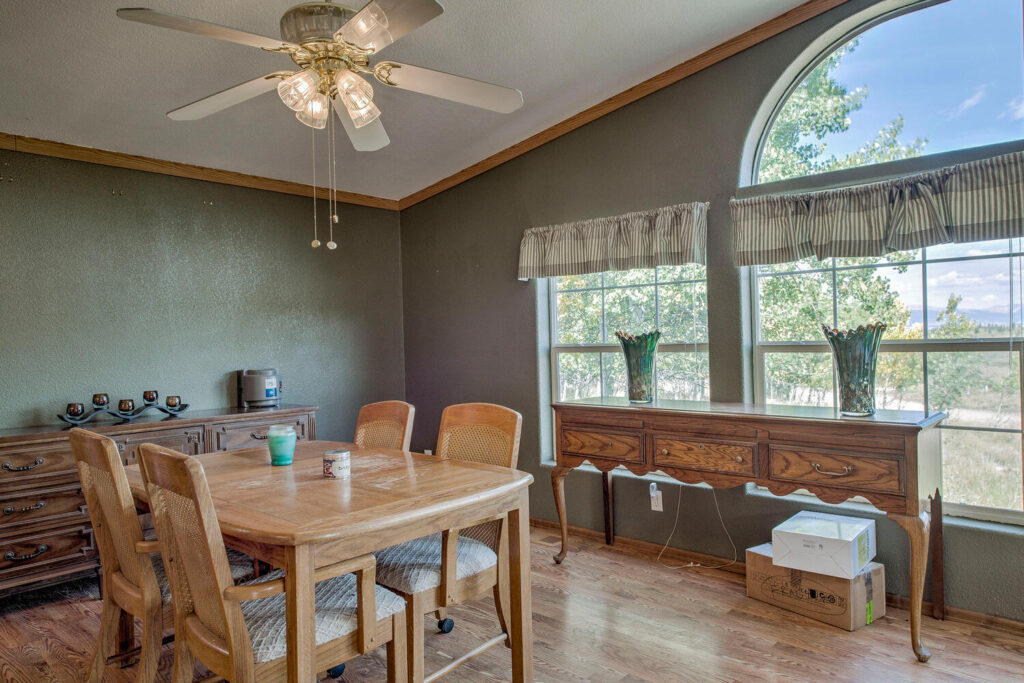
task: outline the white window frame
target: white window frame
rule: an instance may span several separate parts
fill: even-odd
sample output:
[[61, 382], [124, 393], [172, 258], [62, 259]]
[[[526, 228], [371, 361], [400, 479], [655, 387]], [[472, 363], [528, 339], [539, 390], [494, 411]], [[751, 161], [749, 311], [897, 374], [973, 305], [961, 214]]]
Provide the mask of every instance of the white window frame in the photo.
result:
[[[704, 278], [679, 280], [659, 281], [656, 267], [654, 282], [622, 285], [605, 285], [603, 272], [601, 286], [558, 290], [557, 277], [548, 278], [548, 298], [550, 345], [550, 386], [552, 401], [560, 401], [559, 386], [559, 355], [565, 353], [621, 353], [621, 346], [617, 343], [571, 344], [559, 343], [557, 297], [559, 293], [590, 291], [600, 291], [602, 295], [602, 315], [601, 328], [603, 333], [607, 325], [605, 292], [614, 289], [624, 289], [638, 287], [653, 287], [655, 292], [655, 327], [660, 330], [660, 314], [659, 287], [670, 285], [703, 283], [707, 287], [706, 268]], [[706, 342], [682, 342], [678, 343], [659, 343], [658, 352], [676, 352], [707, 353], [710, 345]], [[658, 370], [656, 356], [654, 373], [655, 400], [658, 398], [659, 385], [657, 376]], [[598, 358], [601, 369], [600, 385], [603, 397], [604, 385], [604, 367]]]
[[[873, 269], [903, 265], [920, 266], [923, 310], [922, 339], [911, 340], [882, 340], [879, 352], [911, 352], [923, 354], [922, 375], [925, 407], [929, 407], [927, 352], [986, 352], [1011, 351], [1017, 354], [1021, 399], [1021, 429], [1011, 429], [941, 424], [938, 429], [1006, 433], [1018, 435], [1022, 442], [1022, 457], [1024, 457], [1024, 339], [1015, 337], [961, 339], [929, 338], [927, 317], [928, 305], [927, 273], [928, 265], [997, 259], [1008, 259], [1014, 269], [1014, 258], [1019, 264], [1024, 258], [1024, 248], [1013, 249], [1015, 240], [1009, 240], [1009, 253], [928, 259], [923, 248], [918, 259], [904, 262], [892, 262], [881, 260], [876, 264], [849, 266], [836, 266], [836, 259], [831, 259], [831, 267], [818, 269], [798, 269], [761, 273], [758, 267], [751, 267], [750, 288], [751, 298], [755, 400], [760, 403], [765, 403], [765, 356], [769, 353], [798, 353], [815, 352], [832, 353], [825, 338], [820, 341], [761, 341], [759, 284], [762, 279], [797, 274], [831, 272], [833, 280], [832, 296], [833, 322], [837, 314], [837, 274], [843, 271]], [[987, 521], [1024, 525], [1024, 510], [982, 507], [943, 501], [944, 514]], [[833, 398], [839, 396], [836, 375], [833, 364]], [[1011, 282], [1010, 311], [1015, 304], [1013, 297], [1014, 286]]]

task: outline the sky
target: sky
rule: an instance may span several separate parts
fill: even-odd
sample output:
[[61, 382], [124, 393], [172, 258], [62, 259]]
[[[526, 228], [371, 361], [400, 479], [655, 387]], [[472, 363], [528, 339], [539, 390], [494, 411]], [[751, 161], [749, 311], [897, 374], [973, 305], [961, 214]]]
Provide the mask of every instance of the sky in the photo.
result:
[[1024, 138], [1024, 60], [1022, 0], [952, 0], [881, 23], [863, 34], [854, 52], [847, 55], [832, 75], [850, 90], [866, 85], [870, 92], [861, 109], [851, 114], [851, 126], [847, 132], [825, 137], [829, 153], [842, 156], [857, 149], [897, 116], [902, 114], [906, 125], [901, 140], [905, 142], [919, 137], [928, 139], [924, 154], [934, 153]]
[[[869, 93], [861, 109], [852, 113], [849, 131], [825, 137], [829, 155], [844, 156], [873, 138], [879, 130], [900, 114], [906, 122], [901, 142], [926, 137], [925, 155], [1024, 138], [1024, 0], [951, 0], [883, 23], [862, 34], [856, 50], [846, 56], [832, 76], [850, 90], [867, 85]], [[1008, 315], [1011, 298], [1019, 320], [1022, 289], [1020, 258], [1012, 258], [1014, 273], [1010, 273], [1011, 259], [1003, 259], [929, 265], [927, 281], [929, 310], [943, 309], [951, 293], [964, 297], [959, 309]], [[929, 259], [1019, 251], [1019, 241], [1002, 241], [968, 245], [946, 245], [929, 249]], [[885, 270], [903, 301], [918, 312], [923, 307], [920, 265], [903, 276]]]

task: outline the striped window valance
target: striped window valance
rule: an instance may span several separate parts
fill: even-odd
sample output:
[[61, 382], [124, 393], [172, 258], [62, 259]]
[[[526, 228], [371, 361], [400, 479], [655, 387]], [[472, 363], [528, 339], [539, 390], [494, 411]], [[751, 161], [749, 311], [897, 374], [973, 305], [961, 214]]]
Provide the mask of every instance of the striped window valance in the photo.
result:
[[1019, 152], [865, 185], [800, 194], [764, 196], [730, 201], [736, 265], [755, 265], [789, 262], [812, 256], [816, 258], [878, 256], [891, 252], [954, 242], [962, 243], [1024, 236], [1024, 152]]
[[694, 202], [610, 217], [592, 219], [552, 226], [526, 229], [521, 242], [518, 278], [523, 279], [585, 274], [608, 271], [705, 262], [708, 202]]

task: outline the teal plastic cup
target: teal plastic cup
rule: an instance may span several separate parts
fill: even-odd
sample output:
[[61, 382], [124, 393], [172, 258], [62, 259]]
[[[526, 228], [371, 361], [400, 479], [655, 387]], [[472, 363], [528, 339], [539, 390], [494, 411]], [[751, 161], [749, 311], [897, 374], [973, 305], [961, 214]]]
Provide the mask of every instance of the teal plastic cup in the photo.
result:
[[292, 465], [297, 436], [294, 427], [287, 425], [273, 425], [269, 427], [267, 439], [271, 457], [271, 465]]

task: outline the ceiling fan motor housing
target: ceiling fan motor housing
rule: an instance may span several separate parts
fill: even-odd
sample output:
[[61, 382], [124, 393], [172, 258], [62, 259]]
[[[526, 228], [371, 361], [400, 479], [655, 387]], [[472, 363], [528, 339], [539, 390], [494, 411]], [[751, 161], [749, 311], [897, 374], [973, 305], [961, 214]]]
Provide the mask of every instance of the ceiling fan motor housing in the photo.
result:
[[302, 45], [311, 42], [332, 42], [334, 33], [356, 13], [354, 9], [331, 2], [317, 2], [300, 4], [288, 10], [280, 20], [281, 37], [285, 41]]

